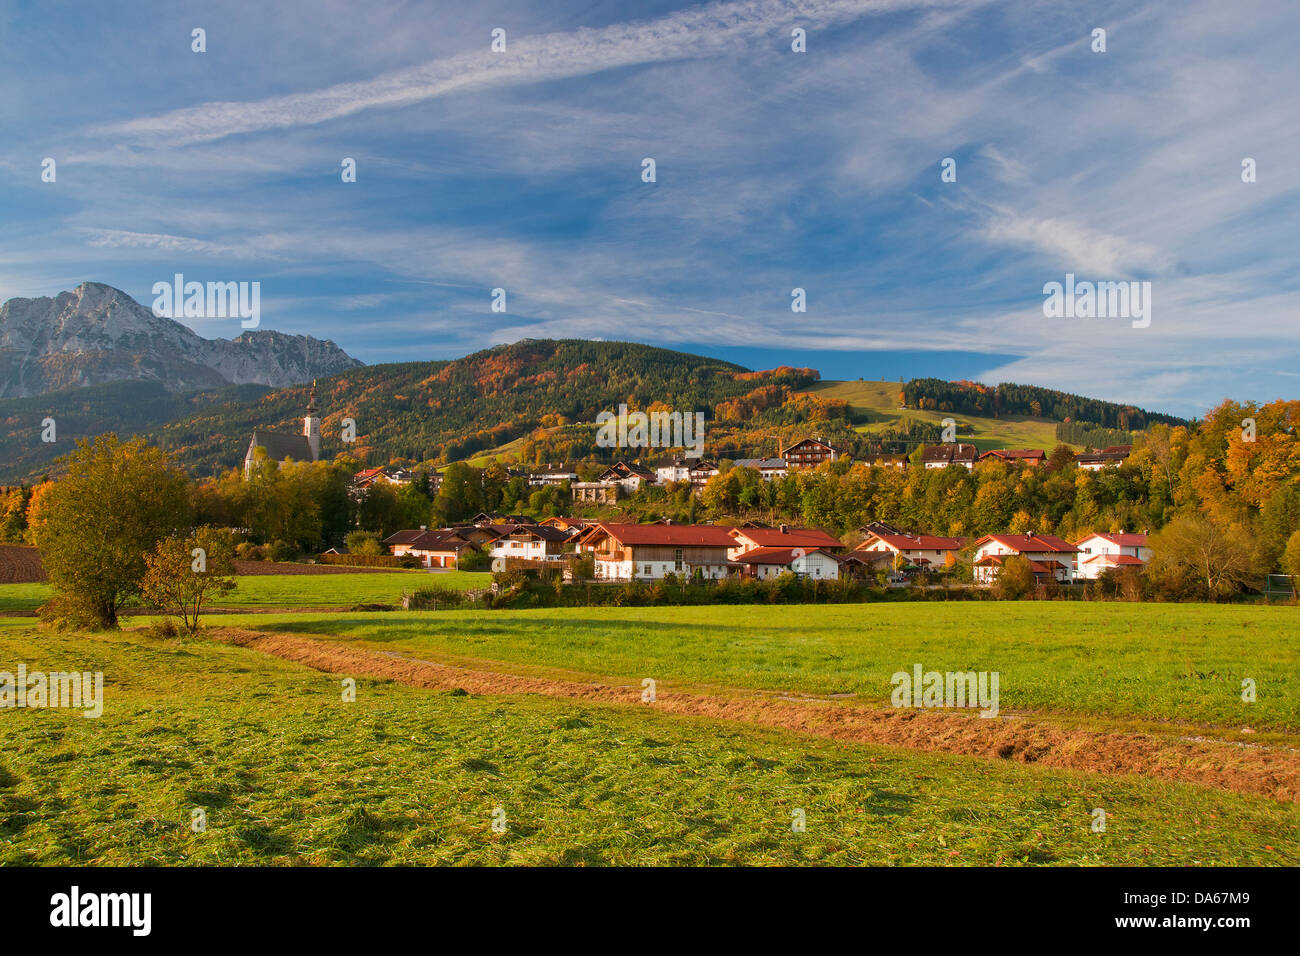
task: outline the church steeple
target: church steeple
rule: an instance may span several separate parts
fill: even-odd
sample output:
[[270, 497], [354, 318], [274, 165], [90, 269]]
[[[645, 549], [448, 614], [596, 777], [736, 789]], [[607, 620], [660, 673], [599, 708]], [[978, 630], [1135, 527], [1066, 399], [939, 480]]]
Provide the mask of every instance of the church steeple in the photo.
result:
[[320, 419], [317, 415], [316, 396], [316, 381], [313, 380], [312, 386], [304, 420], [303, 435], [307, 438], [312, 454], [312, 461], [320, 460]]

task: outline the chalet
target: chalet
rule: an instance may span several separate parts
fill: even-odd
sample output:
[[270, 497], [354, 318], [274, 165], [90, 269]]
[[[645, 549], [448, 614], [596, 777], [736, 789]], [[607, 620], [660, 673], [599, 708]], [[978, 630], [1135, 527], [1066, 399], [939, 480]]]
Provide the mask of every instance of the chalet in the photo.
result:
[[491, 544], [490, 553], [493, 558], [510, 558], [534, 561], [549, 561], [558, 560], [562, 557], [563, 545], [569, 541], [570, 536], [566, 531], [547, 525], [530, 524], [513, 526], [508, 532]]
[[733, 542], [728, 551], [728, 558], [735, 560], [752, 549], [761, 548], [787, 548], [820, 549], [827, 552], [841, 550], [843, 546], [840, 541], [821, 529], [791, 528], [786, 524], [776, 528], [732, 528], [730, 532]]
[[596, 578], [606, 580], [660, 579], [669, 573], [688, 576], [699, 574], [708, 579], [726, 578], [730, 570], [727, 551], [734, 543], [729, 527], [717, 526], [597, 523], [582, 534], [580, 541], [583, 549], [593, 553]]
[[1072, 579], [1077, 547], [1060, 538], [1050, 535], [1028, 534], [993, 534], [982, 537], [975, 543], [974, 562], [974, 578], [977, 583], [988, 584], [995, 580], [1006, 558], [1016, 554], [1029, 560], [1036, 579], [1040, 582], [1052, 580], [1068, 584]]
[[1036, 466], [1046, 462], [1046, 453], [1041, 449], [993, 449], [979, 455], [978, 461], [983, 462], [987, 460], [999, 460], [1009, 463], [1019, 463], [1031, 466]]
[[260, 452], [280, 467], [287, 461], [314, 462], [320, 460], [321, 420], [317, 415], [316, 404], [316, 383], [313, 381], [301, 435], [287, 434], [264, 429], [254, 429], [244, 460], [244, 480], [250, 480]]
[[1075, 573], [1077, 579], [1097, 579], [1104, 571], [1121, 567], [1142, 567], [1150, 560], [1152, 552], [1147, 545], [1147, 533], [1112, 532], [1090, 534], [1074, 543], [1078, 551]]
[[693, 462], [687, 459], [680, 458], [667, 459], [658, 463], [655, 470], [657, 484], [666, 484], [672, 482], [683, 482], [690, 481]]
[[474, 545], [459, 535], [457, 531], [448, 529], [432, 530], [423, 527], [417, 530], [407, 530], [399, 531], [385, 539], [383, 543], [389, 546], [393, 555], [400, 556], [410, 554], [420, 559], [422, 565], [427, 568], [450, 568], [456, 565], [462, 553], [468, 550], [475, 550]]
[[690, 468], [690, 479], [693, 493], [699, 494], [710, 480], [720, 472], [717, 465], [708, 461], [699, 461]]
[[929, 469], [956, 466], [964, 467], [969, 470], [973, 468], [977, 458], [977, 449], [973, 445], [962, 443], [946, 443], [922, 447], [921, 462], [924, 468]]
[[788, 470], [808, 469], [815, 468], [824, 462], [835, 461], [842, 457], [846, 457], [847, 453], [818, 438], [805, 438], [782, 451], [780, 456], [786, 463]]
[[837, 580], [840, 576], [840, 559], [830, 552], [819, 548], [759, 547], [748, 551], [733, 560], [742, 566], [746, 575], [762, 580], [778, 577], [787, 572], [816, 580]]
[[943, 568], [955, 561], [957, 554], [965, 547], [967, 539], [962, 537], [945, 537], [929, 535], [914, 535], [885, 532], [872, 532], [855, 548], [855, 553], [872, 553], [881, 552], [893, 555], [892, 565], [895, 570], [909, 566], [931, 569]]
[[630, 493], [637, 491], [644, 484], [653, 484], [656, 478], [656, 474], [638, 463], [620, 460], [600, 474], [598, 481], [602, 483], [614, 483], [621, 486], [624, 491]]
[[738, 459], [734, 461], [734, 466], [748, 468], [758, 471], [764, 480], [771, 480], [775, 478], [784, 478], [788, 473], [788, 466], [785, 458], [778, 457], [774, 458], [752, 458]]
[[1123, 463], [1129, 456], [1132, 450], [1132, 445], [1114, 445], [1097, 452], [1085, 452], [1076, 456], [1076, 464], [1078, 468], [1092, 471], [1096, 471], [1106, 467], [1114, 467]]

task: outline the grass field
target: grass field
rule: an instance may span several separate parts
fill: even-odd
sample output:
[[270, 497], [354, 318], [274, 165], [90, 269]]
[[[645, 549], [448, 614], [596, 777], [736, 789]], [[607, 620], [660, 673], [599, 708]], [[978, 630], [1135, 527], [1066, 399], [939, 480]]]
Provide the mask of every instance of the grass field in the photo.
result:
[[875, 381], [823, 381], [805, 390], [819, 397], [846, 401], [855, 409], [869, 416], [870, 422], [858, 427], [858, 431], [867, 433], [878, 430], [903, 419], [939, 423], [946, 417], [951, 417], [960, 423], [969, 423], [973, 429], [973, 436], [962, 435], [961, 440], [975, 445], [982, 451], [994, 448], [1041, 448], [1048, 452], [1060, 443], [1055, 436], [1056, 420], [1020, 416], [996, 418], [914, 409], [900, 410], [898, 406], [899, 383]]
[[[237, 589], [219, 601], [221, 607], [272, 607], [281, 608], [342, 607], [368, 603], [398, 604], [403, 590], [411, 591], [419, 587], [433, 585], [462, 589], [486, 587], [490, 582], [490, 573], [455, 571], [432, 573], [426, 571], [386, 572], [371, 573], [288, 575], [253, 575], [237, 577]], [[47, 601], [53, 592], [49, 584], [42, 583], [0, 584], [0, 611], [31, 611]]]
[[[740, 688], [824, 695], [851, 694], [880, 705], [889, 703], [891, 675], [920, 663], [927, 671], [999, 671], [1002, 709], [1098, 718], [1300, 732], [1300, 616], [1290, 607], [1059, 602], [941, 602], [818, 606], [718, 606], [675, 608], [617, 608], [275, 616], [223, 619], [223, 623], [314, 635], [421, 658], [517, 673], [628, 683], [651, 677], [669, 688]], [[1242, 678], [1257, 682], [1257, 702], [1242, 703]]]
[[[254, 652], [208, 641], [158, 641], [137, 633], [90, 637], [49, 634], [26, 626], [0, 628], [0, 662], [24, 661], [32, 670], [102, 670], [106, 677], [104, 715], [96, 721], [67, 710], [16, 710], [3, 713], [5, 746], [0, 758], [0, 864], [560, 863], [567, 864], [1264, 864], [1300, 863], [1300, 817], [1294, 804], [1135, 777], [1110, 777], [1010, 763], [842, 743], [616, 706], [582, 705], [543, 698], [436, 693], [387, 682], [359, 681], [356, 703], [342, 702], [339, 679]], [[1092, 809], [1107, 809], [1106, 833], [1090, 832]], [[205, 832], [191, 831], [192, 811], [207, 813]], [[791, 832], [794, 811], [806, 814], [806, 833]], [[493, 812], [504, 811], [505, 833], [492, 832]]]

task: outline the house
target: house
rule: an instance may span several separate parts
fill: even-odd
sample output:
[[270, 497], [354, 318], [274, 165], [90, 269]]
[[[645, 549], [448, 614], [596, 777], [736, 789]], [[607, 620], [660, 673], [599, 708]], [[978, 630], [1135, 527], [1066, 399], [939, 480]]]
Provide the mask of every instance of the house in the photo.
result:
[[787, 548], [820, 549], [827, 552], [840, 550], [844, 547], [839, 540], [821, 529], [792, 528], [786, 524], [775, 528], [762, 528], [748, 527], [732, 528], [730, 532], [733, 542], [728, 551], [728, 557], [733, 560], [753, 549], [760, 548]]
[[815, 468], [824, 462], [837, 460], [848, 455], [844, 451], [818, 438], [805, 438], [782, 451], [780, 456], [786, 463], [788, 470], [808, 469]]
[[893, 555], [892, 566], [895, 570], [910, 566], [932, 569], [939, 569], [948, 566], [965, 546], [967, 539], [963, 537], [945, 537], [929, 535], [912, 535], [895, 532], [872, 532], [855, 548], [855, 553], [887, 553]]
[[532, 487], [547, 486], [558, 486], [566, 482], [572, 482], [578, 479], [577, 473], [563, 468], [551, 468], [541, 471], [533, 472], [528, 475], [528, 485]]
[[554, 527], [571, 536], [578, 534], [588, 526], [589, 522], [585, 519], [562, 516], [552, 516], [544, 519], [539, 523], [543, 526]]
[[1152, 551], [1147, 545], [1147, 533], [1110, 532], [1089, 534], [1074, 543], [1078, 551], [1075, 573], [1077, 579], [1097, 579], [1104, 571], [1121, 567], [1141, 567], [1150, 561]]
[[1132, 450], [1132, 445], [1112, 445], [1098, 452], [1085, 452], [1076, 456], [1076, 464], [1080, 469], [1096, 471], [1106, 467], [1113, 467], [1122, 464], [1129, 456]]
[[670, 482], [681, 482], [690, 481], [691, 471], [693, 462], [687, 459], [679, 457], [662, 461], [657, 465], [655, 471], [657, 484], [666, 484]]
[[264, 453], [266, 458], [277, 463], [280, 468], [286, 461], [313, 462], [320, 460], [321, 420], [317, 415], [316, 404], [316, 384], [313, 380], [308, 404], [303, 422], [303, 432], [297, 435], [276, 432], [266, 429], [254, 429], [244, 460], [244, 480], [251, 479], [260, 448]]
[[600, 474], [598, 481], [604, 483], [614, 483], [622, 487], [625, 492], [631, 493], [636, 491], [644, 484], [653, 484], [656, 478], [656, 474], [638, 463], [620, 460]]
[[973, 468], [978, 454], [975, 446], [963, 443], [946, 443], [942, 444], [922, 447], [921, 462], [926, 469], [941, 468], [952, 466], [964, 467], [969, 470]]
[[830, 552], [820, 548], [760, 547], [748, 551], [733, 560], [743, 566], [745, 575], [761, 580], [774, 578], [788, 572], [816, 580], [837, 580], [840, 576], [840, 559]]
[[884, 534], [903, 535], [907, 533], [888, 523], [881, 521], [875, 521], [863, 526], [857, 530], [866, 537], [872, 534]]
[[988, 584], [995, 580], [1006, 558], [1013, 555], [1019, 555], [1029, 560], [1036, 579], [1040, 583], [1050, 580], [1068, 584], [1073, 578], [1073, 570], [1077, 549], [1072, 544], [1052, 535], [1024, 534], [991, 534], [981, 538], [975, 543], [974, 562], [974, 578], [977, 583]]
[[395, 486], [409, 485], [413, 479], [413, 475], [408, 469], [390, 466], [366, 469], [353, 475], [352, 486], [354, 491], [364, 491], [376, 484], [387, 484]]
[[633, 524], [596, 523], [580, 537], [582, 549], [593, 553], [596, 578], [606, 580], [657, 580], [670, 573], [692, 577], [697, 573], [708, 579], [721, 579], [729, 574], [728, 548], [735, 544], [728, 527], [703, 525]]
[[510, 558], [534, 561], [550, 561], [562, 559], [563, 545], [569, 541], [570, 535], [565, 531], [549, 525], [515, 525], [501, 537], [491, 544], [490, 553], [493, 558]]
[[880, 453], [867, 456], [860, 459], [861, 464], [871, 467], [877, 467], [904, 470], [907, 466], [906, 456], [899, 454], [892, 454]]
[[419, 530], [401, 530], [384, 539], [383, 543], [389, 546], [394, 556], [412, 555], [420, 559], [422, 565], [427, 568], [448, 568], [456, 566], [461, 554], [468, 550], [475, 550], [474, 545], [452, 529], [430, 530], [422, 526]]
[[778, 457], [774, 458], [752, 458], [738, 459], [733, 462], [734, 466], [748, 468], [758, 471], [764, 480], [771, 480], [775, 478], [784, 478], [788, 473], [788, 466], [785, 458]]
[[978, 455], [978, 461], [982, 462], [990, 459], [999, 460], [1009, 463], [1020, 463], [1031, 466], [1036, 466], [1046, 461], [1046, 453], [1041, 449], [993, 449]]
[[691, 467], [689, 474], [693, 493], [699, 494], [710, 480], [720, 472], [717, 465], [708, 461], [699, 461]]

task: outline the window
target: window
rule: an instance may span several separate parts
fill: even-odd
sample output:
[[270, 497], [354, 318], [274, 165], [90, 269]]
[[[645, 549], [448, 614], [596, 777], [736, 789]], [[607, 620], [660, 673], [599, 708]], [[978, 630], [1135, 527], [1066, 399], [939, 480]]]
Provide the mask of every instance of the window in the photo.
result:
[[650, 564], [644, 564], [643, 567], [643, 574], [649, 577], [652, 573]]
[[683, 568], [683, 550], [679, 548], [674, 550], [674, 566], [675, 570], [680, 572]]

